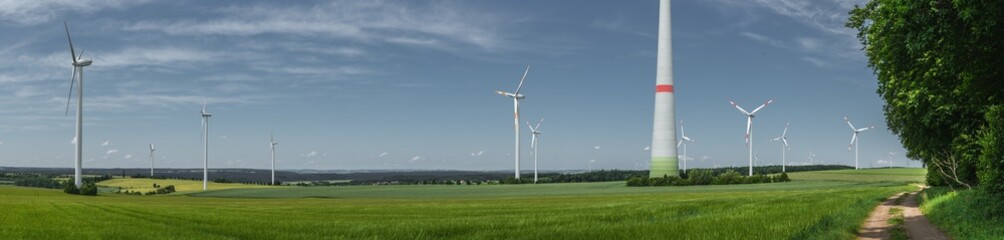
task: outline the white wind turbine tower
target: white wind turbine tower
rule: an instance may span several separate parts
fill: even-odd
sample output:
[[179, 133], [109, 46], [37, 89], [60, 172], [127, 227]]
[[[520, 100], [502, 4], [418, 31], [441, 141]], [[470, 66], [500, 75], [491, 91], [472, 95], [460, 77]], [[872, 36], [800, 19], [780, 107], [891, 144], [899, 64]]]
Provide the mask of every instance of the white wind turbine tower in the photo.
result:
[[270, 144], [271, 154], [271, 185], [275, 185], [275, 147], [278, 143], [274, 136], [274, 132], [273, 134], [271, 134]]
[[683, 172], [686, 172], [687, 168], [686, 162], [688, 161], [687, 154], [687, 146], [686, 142], [697, 143], [685, 134], [684, 127], [684, 122], [680, 120], [680, 124], [681, 136], [682, 140], [677, 143], [677, 148], [683, 147], [683, 157], [682, 162], [683, 168]]
[[207, 190], [208, 180], [208, 147], [209, 133], [208, 135], [209, 127], [209, 118], [213, 115], [207, 111], [206, 113], [207, 98], [204, 102], [204, 106], [201, 112], [202, 120], [203, 133], [204, 153], [204, 168], [203, 191]]
[[751, 136], [752, 134], [752, 120], [757, 112], [761, 110], [772, 102], [774, 100], [769, 100], [762, 105], [756, 108], [751, 112], [749, 112], [737, 105], [734, 101], [730, 101], [731, 104], [742, 113], [746, 115], [748, 120], [747, 123], [746, 139], [746, 143], [749, 149], [749, 164], [750, 162], [749, 171], [749, 175], [752, 176], [753, 174], [753, 144]]
[[71, 53], [73, 70], [72, 69], [70, 84], [70, 93], [68, 94], [66, 114], [68, 115], [69, 106], [73, 91], [73, 86], [76, 81], [79, 81], [79, 86], [77, 90], [76, 128], [75, 136], [75, 158], [74, 183], [79, 188], [82, 184], [82, 124], [83, 116], [82, 112], [83, 88], [83, 67], [88, 66], [92, 64], [92, 60], [88, 59], [82, 59], [83, 49], [78, 57], [72, 44], [72, 43], [66, 22], [64, 22], [64, 26], [67, 36]]
[[808, 160], [810, 165], [811, 165], [813, 161], [816, 156], [813, 152], [810, 151], [809, 154]]
[[529, 122], [526, 122], [532, 134], [531, 148], [533, 149], [534, 163], [534, 183], [536, 183], [538, 179], [538, 172], [537, 168], [538, 158], [538, 149], [539, 149], [538, 145], [539, 143], [538, 138], [541, 133], [540, 128], [541, 123], [542, 125], [543, 118], [542, 117], [536, 126], [531, 126]]
[[889, 152], [889, 168], [892, 169], [893, 167], [893, 156], [894, 156], [897, 154], [893, 152]]
[[786, 172], [785, 165], [786, 167], [786, 151], [790, 150], [790, 147], [786, 139], [786, 134], [789, 124], [790, 123], [786, 123], [784, 130], [781, 136], [773, 139], [772, 138], [772, 142], [780, 141], [784, 144], [780, 147], [782, 147], [782, 172]]
[[853, 146], [855, 150], [855, 169], [859, 169], [858, 144], [859, 139], [857, 137], [860, 132], [866, 131], [874, 128], [874, 126], [871, 126], [859, 129], [854, 127], [853, 125], [845, 115], [844, 119], [850, 127], [852, 129], [853, 133], [852, 138], [848, 147], [849, 152], [853, 144]]
[[151, 144], [149, 145], [151, 165], [150, 174], [151, 179], [154, 175], [154, 159], [155, 161], [154, 155], [155, 149], [153, 145]]
[[522, 78], [521, 79], [515, 92], [511, 93], [499, 90], [500, 91], [496, 91], [497, 94], [512, 98], [514, 106], [514, 118], [515, 142], [515, 179], [520, 179], [520, 143], [519, 108], [519, 100], [523, 99], [526, 97], [520, 93], [520, 91], [526, 76], [531, 65], [527, 65], [527, 67]]

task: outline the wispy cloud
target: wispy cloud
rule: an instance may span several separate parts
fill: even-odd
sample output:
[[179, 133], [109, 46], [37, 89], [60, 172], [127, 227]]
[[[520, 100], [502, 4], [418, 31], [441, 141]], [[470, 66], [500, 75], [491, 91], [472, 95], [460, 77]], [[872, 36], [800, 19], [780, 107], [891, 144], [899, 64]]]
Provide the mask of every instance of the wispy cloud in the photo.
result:
[[264, 34], [281, 34], [342, 39], [364, 43], [383, 43], [437, 47], [457, 47], [472, 46], [485, 50], [496, 50], [506, 48], [509, 43], [492, 28], [484, 27], [503, 20], [485, 11], [474, 11], [453, 3], [437, 2], [412, 6], [405, 4], [380, 1], [333, 1], [309, 6], [279, 6], [263, 4], [252, 6], [231, 7], [219, 11], [221, 17], [215, 19], [199, 20], [184, 20], [172, 22], [154, 21], [143, 21], [125, 27], [126, 30], [141, 31], [160, 31], [173, 35], [212, 35], [245, 36]]
[[133, 155], [131, 154], [125, 154], [127, 155], [123, 156], [123, 160], [124, 159], [128, 160], [133, 158]]
[[111, 149], [105, 152], [107, 153], [104, 154], [108, 155], [113, 154], [118, 152], [120, 150], [115, 149]]
[[422, 156], [415, 156], [408, 162], [413, 162], [418, 161], [424, 159]]
[[378, 156], [379, 157], [383, 157], [388, 155], [390, 153], [386, 152], [381, 152], [383, 153], [379, 153]]
[[314, 157], [318, 156], [318, 152], [316, 151], [311, 151], [311, 152], [301, 155], [306, 157], [310, 158], [308, 157]]
[[69, 12], [76, 12], [89, 13], [96, 12], [103, 9], [119, 9], [148, 2], [150, 0], [9, 0], [7, 1], [0, 1], [0, 19], [24, 25], [32, 25], [47, 22], [64, 15]]
[[105, 142], [101, 143], [101, 146], [108, 146], [110, 144], [110, 140], [106, 140]]

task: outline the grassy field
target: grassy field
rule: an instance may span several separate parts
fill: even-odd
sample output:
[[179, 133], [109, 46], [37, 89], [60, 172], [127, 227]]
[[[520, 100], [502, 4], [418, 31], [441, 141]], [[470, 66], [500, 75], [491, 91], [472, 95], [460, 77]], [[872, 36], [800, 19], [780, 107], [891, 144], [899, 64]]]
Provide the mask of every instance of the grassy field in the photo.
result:
[[626, 188], [622, 182], [530, 185], [291, 187], [264, 189], [234, 189], [158, 197], [106, 194], [95, 197], [74, 196], [51, 190], [0, 186], [0, 238], [55, 239], [76, 238], [97, 239], [145, 238], [190, 239], [386, 238], [399, 239], [480, 239], [484, 238], [579, 239], [669, 238], [674, 239], [851, 239], [861, 223], [875, 204], [892, 194], [915, 188], [902, 183], [890, 182], [819, 181], [806, 179], [788, 183], [720, 186], [664, 187]]
[[[176, 194], [183, 193], [199, 192], [202, 191], [203, 181], [161, 179], [128, 178], [117, 178], [98, 183], [98, 186], [110, 188], [121, 188], [124, 192], [125, 190], [134, 191], [138, 191], [143, 193], [156, 190], [152, 184], [157, 184], [163, 187], [170, 185], [174, 185], [176, 190]], [[218, 183], [208, 182], [208, 189], [213, 190], [244, 188], [276, 188], [272, 186], [262, 185], [254, 185], [227, 183]]]

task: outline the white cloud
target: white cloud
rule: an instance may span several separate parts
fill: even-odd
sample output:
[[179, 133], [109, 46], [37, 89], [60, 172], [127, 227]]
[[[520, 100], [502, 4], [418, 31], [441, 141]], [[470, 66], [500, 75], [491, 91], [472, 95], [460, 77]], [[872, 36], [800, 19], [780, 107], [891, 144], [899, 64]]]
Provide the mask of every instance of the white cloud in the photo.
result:
[[0, 141], [0, 145], [4, 144], [4, 142], [2, 141]]
[[475, 155], [479, 156], [482, 156], [485, 152], [486, 151], [482, 150], [480, 151]]
[[133, 158], [133, 155], [131, 154], [127, 154], [122, 158], [127, 160]]
[[93, 61], [101, 63], [94, 66], [111, 67], [127, 67], [148, 66], [175, 67], [183, 65], [190, 65], [194, 63], [202, 63], [215, 61], [220, 59], [223, 55], [203, 49], [182, 48], [174, 47], [154, 47], [150, 48], [128, 47], [112, 53], [97, 55]]
[[[174, 35], [214, 35], [245, 36], [266, 34], [296, 35], [349, 40], [364, 43], [380, 42], [405, 45], [414, 45], [440, 48], [449, 47], [473, 46], [487, 50], [495, 50], [507, 47], [504, 38], [495, 32], [498, 27], [485, 27], [503, 22], [502, 17], [497, 17], [488, 11], [479, 11], [465, 8], [454, 3], [438, 2], [423, 2], [416, 5], [378, 1], [333, 1], [309, 6], [278, 6], [264, 5], [232, 7], [219, 11], [219, 18], [203, 20], [183, 20], [174, 22], [152, 21], [144, 21], [125, 27], [126, 30], [141, 31], [160, 31]], [[350, 50], [347, 54], [356, 54]]]
[[424, 159], [423, 158], [422, 156], [415, 156], [408, 162], [414, 162], [420, 160]]
[[648, 151], [652, 148], [649, 146], [645, 146], [643, 150], [646, 151]]
[[599, 150], [600, 148], [600, 146], [594, 146], [594, 149]]
[[101, 146], [108, 146], [110, 144], [110, 140], [106, 140], [105, 142], [101, 143]]
[[312, 151], [310, 152], [305, 154], [306, 157], [314, 157], [318, 156], [318, 155], [317, 151]]
[[222, 135], [217, 138], [221, 139], [225, 139], [229, 138], [225, 135]]
[[388, 155], [390, 153], [386, 152], [382, 152], [378, 154], [378, 157], [383, 157]]
[[104, 154], [108, 155], [113, 154], [118, 152], [120, 150], [115, 149], [111, 149], [105, 152], [107, 153]]
[[110, 8], [119, 9], [148, 2], [148, 0], [7, 0], [5, 1], [0, 1], [0, 19], [26, 25], [31, 25], [38, 24], [50, 21], [56, 18], [63, 17], [69, 13], [90, 13]]

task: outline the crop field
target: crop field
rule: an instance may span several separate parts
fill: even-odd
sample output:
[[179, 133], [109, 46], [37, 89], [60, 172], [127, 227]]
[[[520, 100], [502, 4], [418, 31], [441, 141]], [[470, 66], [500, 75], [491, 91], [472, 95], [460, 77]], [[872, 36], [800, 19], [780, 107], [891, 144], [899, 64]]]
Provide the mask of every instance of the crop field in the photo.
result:
[[[175, 185], [176, 193], [188, 193], [202, 191], [203, 183], [201, 181], [162, 179], [128, 178], [118, 178], [97, 183], [99, 186], [109, 188], [120, 188], [124, 191], [127, 190], [135, 192], [136, 191], [143, 193], [156, 190], [152, 184], [157, 184], [162, 187], [170, 185]], [[274, 188], [273, 186], [261, 185], [251, 185], [231, 183], [219, 183], [209, 182], [207, 187], [211, 190], [243, 188]]]
[[0, 238], [55, 239], [83, 238], [88, 239], [154, 238], [173, 239], [268, 239], [315, 238], [358, 239], [362, 238], [423, 239], [441, 238], [460, 239], [509, 238], [588, 239], [659, 238], [682, 239], [851, 239], [873, 206], [891, 194], [916, 188], [901, 182], [799, 180], [788, 183], [718, 186], [664, 187], [625, 187], [622, 182], [525, 185], [473, 185], [360, 186], [338, 187], [286, 187], [263, 189], [233, 189], [165, 196], [137, 196], [105, 194], [95, 197], [69, 195], [53, 190], [0, 186]]

